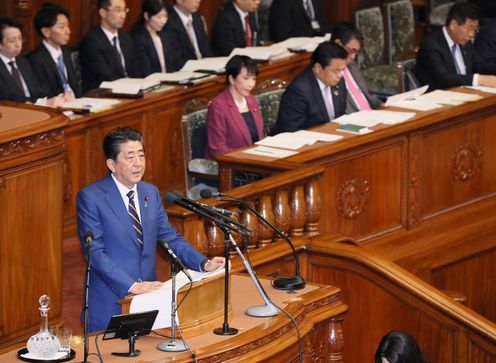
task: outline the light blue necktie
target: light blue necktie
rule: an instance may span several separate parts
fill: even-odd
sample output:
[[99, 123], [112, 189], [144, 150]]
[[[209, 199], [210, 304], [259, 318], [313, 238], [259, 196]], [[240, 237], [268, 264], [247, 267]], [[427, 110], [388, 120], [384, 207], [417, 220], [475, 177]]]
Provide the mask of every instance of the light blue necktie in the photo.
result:
[[57, 59], [57, 67], [62, 83], [65, 92], [69, 90], [69, 86], [65, 72], [65, 66], [64, 62], [63, 57], [64, 56], [60, 55], [59, 56]]
[[452, 55], [455, 66], [456, 72], [458, 74], [462, 74], [462, 73], [458, 64], [456, 56], [457, 46], [458, 46], [455, 42], [451, 48]]

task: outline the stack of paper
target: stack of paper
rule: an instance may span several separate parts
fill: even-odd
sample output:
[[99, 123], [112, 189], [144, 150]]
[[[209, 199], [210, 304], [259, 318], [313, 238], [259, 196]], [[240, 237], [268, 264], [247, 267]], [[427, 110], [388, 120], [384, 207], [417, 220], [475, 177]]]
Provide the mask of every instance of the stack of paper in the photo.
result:
[[274, 148], [270, 147], [262, 146], [256, 146], [256, 147], [245, 150], [242, 152], [244, 153], [262, 156], [273, 158], [283, 158], [291, 156], [297, 154], [297, 152], [293, 151]]
[[426, 111], [442, 107], [442, 105], [434, 102], [421, 101], [417, 98], [425, 93], [428, 89], [428, 85], [406, 92], [395, 95], [388, 98], [385, 104], [386, 107], [391, 107], [391, 106], [404, 108], [422, 111]]
[[455, 105], [460, 105], [466, 102], [471, 102], [479, 100], [483, 98], [482, 96], [476, 94], [472, 94], [459, 92], [440, 90], [435, 90], [435, 91], [425, 94], [421, 96], [417, 97], [417, 100], [428, 102], [432, 102], [440, 104]]
[[488, 93], [496, 93], [496, 87], [480, 86], [462, 86], [465, 88], [472, 89], [483, 92]]
[[207, 57], [209, 58], [196, 59], [192, 60], [188, 60], [181, 70], [182, 71], [190, 71], [194, 72], [195, 71], [211, 73], [225, 73], [225, 67], [230, 57]]
[[318, 141], [330, 142], [338, 140], [343, 137], [339, 135], [328, 134], [304, 130], [301, 130], [294, 133], [287, 132], [278, 134], [275, 136], [269, 136], [255, 143], [258, 145], [262, 145], [266, 146], [282, 148], [292, 150], [296, 150], [306, 145], [311, 145]]
[[94, 98], [84, 97], [82, 98], [78, 98], [73, 101], [64, 103], [61, 109], [78, 110], [85, 110], [91, 112], [95, 112], [102, 111], [108, 109], [117, 104], [121, 102], [121, 101], [114, 99], [98, 98]]
[[229, 57], [233, 57], [235, 55], [242, 55], [247, 56], [255, 60], [266, 61], [270, 59], [282, 58], [283, 57], [289, 56], [292, 54], [284, 47], [272, 45], [267, 47], [263, 46], [252, 47], [238, 48], [233, 49]]
[[283, 47], [290, 50], [295, 51], [300, 51], [313, 52], [321, 42], [330, 41], [331, 35], [329, 33], [324, 36], [318, 37], [298, 37], [290, 38], [278, 43], [273, 44], [272, 46]]
[[178, 72], [164, 73], [154, 73], [150, 75], [145, 78], [147, 80], [157, 81], [163, 83], [169, 83], [186, 84], [196, 80], [208, 77], [210, 75], [203, 73], [187, 71], [176, 71]]
[[155, 80], [151, 79], [139, 78], [122, 78], [117, 80], [111, 81], [105, 81], [100, 84], [100, 88], [111, 89], [112, 93], [121, 94], [127, 94], [134, 95], [146, 90], [149, 90], [160, 87], [160, 81]]
[[344, 115], [332, 121], [338, 123], [342, 125], [346, 124], [350, 124], [367, 127], [372, 127], [382, 123], [390, 125], [399, 123], [407, 121], [415, 116], [415, 112], [401, 112], [381, 110], [372, 110], [368, 111], [361, 111], [349, 114]]

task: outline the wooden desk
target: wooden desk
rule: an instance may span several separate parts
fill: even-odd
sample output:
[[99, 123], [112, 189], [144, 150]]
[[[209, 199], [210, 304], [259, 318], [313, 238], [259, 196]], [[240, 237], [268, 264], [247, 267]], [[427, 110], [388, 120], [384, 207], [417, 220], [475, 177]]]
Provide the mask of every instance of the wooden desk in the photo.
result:
[[[267, 175], [305, 165], [318, 165], [326, 168], [320, 182], [322, 203], [320, 225], [320, 232], [330, 231], [344, 234], [363, 241], [398, 230], [406, 230], [420, 226], [423, 222], [454, 209], [496, 196], [496, 122], [496, 95], [482, 94], [484, 98], [476, 102], [425, 112], [418, 112], [414, 119], [398, 125], [386, 127], [375, 127], [376, 131], [365, 135], [345, 135], [345, 139], [332, 143], [320, 143], [304, 148], [296, 155], [280, 160], [273, 160], [236, 151], [217, 157], [220, 165], [221, 190], [230, 189], [232, 170], [248, 170]], [[337, 125], [329, 124], [316, 128], [317, 131], [331, 132]]]
[[67, 123], [67, 118], [59, 112], [52, 109], [0, 101], [0, 287], [0, 347], [12, 344], [39, 328], [38, 298], [47, 293], [51, 299], [50, 319], [54, 322], [61, 322], [62, 304], [62, 230], [64, 137], [63, 128]]
[[[230, 326], [240, 329], [239, 334], [232, 336], [218, 336], [210, 331], [197, 336], [185, 336], [196, 355], [199, 362], [256, 362], [260, 361], [283, 362], [297, 360], [298, 348], [295, 330], [290, 320], [282, 313], [270, 318], [257, 318], [247, 316], [244, 312], [247, 307], [264, 303], [250, 279], [244, 275], [232, 275], [232, 286], [233, 319], [229, 322]], [[304, 355], [308, 361], [322, 361], [343, 362], [343, 339], [342, 322], [348, 307], [339, 300], [340, 292], [338, 288], [328, 286], [309, 284], [305, 289], [293, 294], [273, 289], [267, 279], [261, 279], [262, 283], [272, 300], [291, 314], [298, 323], [303, 342]], [[191, 362], [191, 356], [187, 353], [171, 353], [159, 351], [155, 347], [165, 339], [154, 334], [140, 338], [136, 343], [136, 348], [143, 352], [138, 358], [125, 358], [125, 362]], [[123, 358], [113, 356], [109, 353], [115, 351], [128, 351], [127, 341], [123, 340], [98, 341], [104, 362], [123, 362]], [[15, 362], [16, 350], [0, 356], [2, 362]], [[82, 359], [82, 347], [78, 347], [76, 361]], [[94, 339], [90, 338], [91, 352], [95, 352]]]
[[[64, 207], [65, 235], [75, 235], [75, 199], [77, 192], [90, 183], [102, 177], [108, 172], [106, 166], [102, 149], [103, 136], [113, 128], [127, 126], [140, 130], [144, 134], [147, 158], [145, 180], [158, 186], [162, 193], [176, 189], [184, 190], [185, 180], [180, 123], [183, 107], [187, 102], [200, 97], [211, 98], [217, 95], [225, 86], [225, 76], [218, 76], [211, 80], [192, 87], [171, 87], [167, 91], [147, 93], [143, 99], [124, 101], [110, 110], [74, 118], [65, 129], [67, 160], [66, 164], [67, 176], [65, 183], [65, 202]], [[260, 73], [257, 78], [260, 83], [266, 79], [275, 79], [290, 80], [309, 63], [309, 54], [295, 54], [289, 58], [260, 65]]]

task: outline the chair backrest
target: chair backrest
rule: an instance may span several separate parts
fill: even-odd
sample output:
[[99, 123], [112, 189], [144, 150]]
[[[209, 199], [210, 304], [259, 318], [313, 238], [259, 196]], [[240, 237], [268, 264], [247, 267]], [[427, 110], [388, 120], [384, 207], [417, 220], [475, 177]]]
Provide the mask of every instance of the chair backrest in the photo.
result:
[[375, 6], [355, 11], [355, 24], [362, 32], [364, 37], [364, 41], [362, 46], [362, 50], [358, 60], [361, 68], [368, 68], [375, 65], [384, 64], [384, 49], [385, 45], [383, 15], [379, 6]]
[[79, 58], [79, 52], [78, 50], [74, 50], [70, 52], [71, 58], [74, 67], [74, 71], [75, 71], [79, 80], [81, 80], [81, 68]]
[[186, 104], [183, 108], [183, 114], [181, 122], [181, 130], [183, 150], [183, 155], [185, 166], [185, 172], [188, 173], [188, 167], [189, 163], [192, 159], [204, 157], [204, 152], [207, 140], [206, 131], [206, 120], [209, 100], [205, 98], [196, 98]]
[[254, 93], [260, 106], [264, 124], [264, 135], [269, 135], [271, 130], [276, 123], [280, 104], [281, 97], [284, 92], [288, 82], [276, 79], [277, 80], [266, 80], [256, 86]]
[[413, 8], [412, 4], [410, 0], [400, 0], [387, 3], [385, 7], [386, 9], [387, 37], [388, 61], [391, 64], [399, 60], [404, 52], [414, 48], [415, 34], [415, 24]]

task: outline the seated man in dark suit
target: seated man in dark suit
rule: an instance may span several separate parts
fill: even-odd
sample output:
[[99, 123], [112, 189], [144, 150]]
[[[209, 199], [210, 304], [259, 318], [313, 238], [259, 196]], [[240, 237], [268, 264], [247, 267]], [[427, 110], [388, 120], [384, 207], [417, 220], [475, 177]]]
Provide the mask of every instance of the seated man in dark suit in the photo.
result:
[[292, 37], [308, 37], [324, 35], [325, 33], [330, 32], [330, 27], [326, 19], [322, 5], [321, 0], [274, 0], [269, 11], [269, 25], [270, 39], [275, 42], [279, 42]]
[[414, 72], [421, 85], [429, 85], [429, 90], [465, 85], [496, 86], [496, 65], [484, 62], [480, 55], [475, 51], [472, 41], [479, 29], [480, 12], [477, 6], [472, 3], [463, 2], [454, 4], [450, 10], [444, 27], [427, 35], [422, 44], [417, 55]]
[[332, 35], [331, 42], [338, 44], [348, 52], [348, 56], [346, 60], [347, 65], [343, 73], [343, 76], [348, 93], [346, 114], [352, 112], [376, 109], [383, 104], [379, 99], [369, 92], [366, 81], [355, 60], [360, 51], [363, 40], [363, 36], [360, 30], [352, 23], [343, 23], [336, 26], [332, 31]]
[[83, 91], [87, 91], [93, 89], [98, 88], [101, 82], [106, 81], [110, 81], [126, 77], [137, 77], [139, 73], [137, 70], [136, 55], [134, 51], [132, 38], [129, 34], [121, 30], [129, 11], [124, 0], [98, 0], [97, 6], [100, 17], [100, 24], [92, 29], [84, 36], [79, 46], [83, 85]]
[[48, 97], [53, 97], [61, 94], [65, 94], [65, 99], [69, 101], [82, 96], [81, 82], [79, 77], [75, 70], [70, 51], [65, 46], [69, 41], [71, 32], [69, 26], [69, 14], [67, 10], [55, 4], [45, 4], [36, 14], [34, 20], [35, 29], [42, 38], [42, 43], [32, 52], [27, 56], [38, 79], [44, 84], [48, 92]]
[[219, 56], [226, 56], [230, 54], [233, 49], [259, 45], [258, 26], [256, 15], [260, 0], [231, 0], [224, 8], [219, 11], [214, 26], [212, 34], [212, 47], [215, 54]]
[[272, 133], [291, 132], [327, 123], [336, 118], [345, 114], [347, 98], [346, 87], [342, 78], [346, 65], [347, 51], [339, 45], [325, 42], [318, 46], [311, 56], [311, 64], [290, 83], [282, 96], [277, 120]]
[[38, 104], [53, 107], [57, 107], [62, 105], [64, 101], [63, 95], [43, 100], [41, 99], [47, 97], [47, 92], [43, 86], [38, 80], [28, 60], [20, 56], [24, 39], [22, 35], [22, 25], [14, 19], [10, 18], [0, 18], [0, 100], [5, 100], [21, 102], [37, 102]]
[[187, 60], [194, 59], [200, 59], [206, 57], [210, 57], [213, 55], [208, 38], [205, 19], [203, 15], [198, 10], [201, 0], [175, 0], [174, 5], [169, 11], [169, 20], [166, 26], [167, 31], [175, 42], [180, 45], [180, 51], [181, 67], [185, 64]]

